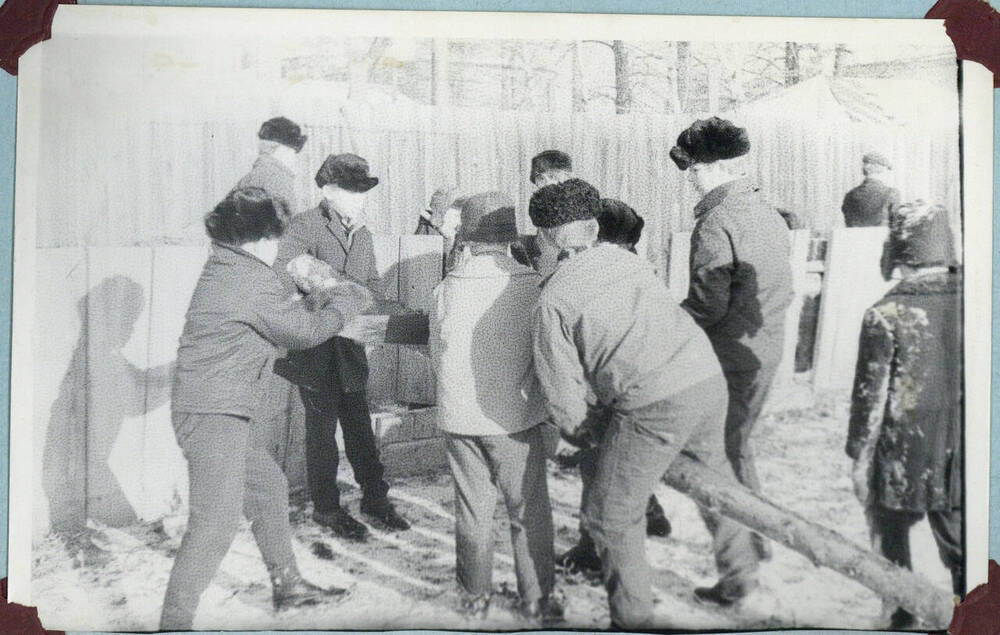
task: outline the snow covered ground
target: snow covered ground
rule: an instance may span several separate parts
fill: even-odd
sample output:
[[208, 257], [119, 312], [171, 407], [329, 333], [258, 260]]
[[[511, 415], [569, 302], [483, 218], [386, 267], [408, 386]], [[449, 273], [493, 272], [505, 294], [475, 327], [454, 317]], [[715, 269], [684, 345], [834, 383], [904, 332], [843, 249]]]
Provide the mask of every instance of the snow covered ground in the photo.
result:
[[[514, 630], [534, 627], [514, 611], [516, 596], [507, 529], [501, 507], [497, 511], [496, 600], [486, 621], [473, 621], [458, 613], [454, 574], [452, 491], [449, 476], [445, 474], [393, 480], [390, 495], [415, 528], [395, 535], [375, 530], [362, 546], [337, 539], [311, 521], [306, 510], [293, 510], [294, 545], [302, 573], [314, 582], [351, 588], [349, 598], [337, 604], [273, 614], [270, 607], [270, 584], [248, 527], [245, 523], [213, 583], [204, 596], [194, 625], [200, 629], [254, 630], [438, 628], [464, 630]], [[647, 540], [648, 556], [655, 572], [656, 615], [663, 629], [748, 629], [811, 627], [871, 629], [884, 627], [881, 602], [872, 592], [833, 571], [814, 567], [806, 558], [775, 544], [773, 559], [762, 566], [760, 588], [738, 608], [712, 610], [693, 601], [692, 588], [715, 582], [709, 536], [692, 501], [662, 485], [657, 493], [674, 528], [669, 538]], [[120, 528], [97, 527], [74, 540], [50, 536], [34, 546], [33, 596], [44, 625], [51, 629], [122, 631], [155, 630], [172, 558], [180, 542], [183, 524], [171, 522]], [[766, 497], [865, 546], [867, 535], [862, 509], [852, 495], [848, 460], [843, 451], [846, 434], [847, 400], [841, 398], [765, 416], [753, 436]], [[605, 594], [599, 583], [579, 576], [559, 575], [557, 585], [566, 602], [567, 628], [606, 629], [609, 623]], [[563, 470], [550, 462], [550, 486], [554, 507], [557, 553], [576, 542], [579, 480], [576, 470]], [[947, 571], [940, 563], [926, 520], [915, 528], [911, 537], [916, 569], [942, 589], [951, 588]], [[345, 483], [345, 504], [357, 513], [359, 491]]]

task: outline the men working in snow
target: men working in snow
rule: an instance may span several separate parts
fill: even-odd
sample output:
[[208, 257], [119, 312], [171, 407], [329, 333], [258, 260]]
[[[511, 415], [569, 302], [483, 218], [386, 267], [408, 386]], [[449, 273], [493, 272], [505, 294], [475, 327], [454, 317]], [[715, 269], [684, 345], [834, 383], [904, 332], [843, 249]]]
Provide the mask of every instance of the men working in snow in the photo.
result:
[[[650, 495], [680, 451], [686, 451], [724, 475], [733, 476], [722, 447], [726, 403], [725, 380], [706, 336], [672, 298], [647, 261], [614, 245], [596, 245], [601, 204], [597, 190], [582, 180], [574, 179], [539, 189], [532, 197], [528, 213], [539, 231], [539, 247], [558, 263], [555, 272], [546, 280], [533, 317], [534, 364], [551, 418], [569, 442], [598, 449], [597, 467], [582, 519], [597, 546], [614, 628], [633, 629], [653, 626], [649, 566], [645, 557], [645, 510]], [[720, 580], [714, 587], [696, 589], [697, 598], [727, 605], [744, 597], [755, 587], [758, 558], [749, 533], [736, 523], [701, 509], [713, 539]], [[588, 409], [588, 391], [596, 396], [596, 407]]]
[[[688, 171], [691, 182], [702, 197], [694, 209], [696, 222], [691, 238], [689, 294], [682, 304], [707, 333], [726, 376], [729, 398], [725, 429], [726, 451], [740, 482], [758, 493], [760, 486], [749, 440], [783, 354], [785, 312], [793, 297], [788, 226], [775, 209], [766, 203], [756, 187], [731, 166], [729, 160], [745, 155], [751, 147], [745, 130], [723, 119], [713, 118], [697, 121], [680, 134], [669, 154], [679, 169]], [[762, 558], [770, 557], [769, 546], [756, 534], [755, 541]]]

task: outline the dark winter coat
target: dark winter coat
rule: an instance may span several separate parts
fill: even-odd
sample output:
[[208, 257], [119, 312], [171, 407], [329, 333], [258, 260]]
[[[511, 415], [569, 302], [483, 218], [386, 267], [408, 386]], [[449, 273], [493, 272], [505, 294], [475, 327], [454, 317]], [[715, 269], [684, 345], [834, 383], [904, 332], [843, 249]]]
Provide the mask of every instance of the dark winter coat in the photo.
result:
[[696, 223], [691, 239], [689, 293], [682, 304], [708, 335], [724, 370], [737, 372], [756, 370], [780, 360], [784, 339], [785, 312], [793, 297], [790, 261], [790, 240], [788, 227], [779, 213], [764, 201], [757, 189], [744, 178], [721, 185], [707, 193], [695, 208]]
[[842, 206], [846, 227], [862, 227], [883, 226], [887, 224], [889, 206], [899, 203], [899, 192], [878, 179], [869, 177], [846, 194]]
[[[377, 270], [372, 237], [367, 228], [361, 227], [354, 232], [350, 240], [339, 217], [324, 199], [318, 206], [294, 217], [282, 238], [278, 254], [274, 267], [289, 293], [295, 292], [296, 287], [286, 268], [287, 263], [300, 254], [307, 253], [331, 265], [336, 273], [369, 288], [378, 302], [385, 297], [383, 285]], [[329, 390], [335, 381], [341, 392], [359, 392], [365, 389], [369, 371], [364, 345], [335, 336], [329, 341], [309, 350], [291, 353], [276, 366], [276, 372], [295, 384], [314, 390]]]
[[297, 214], [297, 198], [295, 194], [295, 174], [290, 168], [270, 155], [266, 154], [259, 155], [252, 168], [237, 184], [236, 188], [245, 187], [258, 187], [265, 190], [271, 197], [277, 199], [286, 206], [289, 215]]
[[173, 412], [252, 416], [271, 374], [271, 365], [280, 348], [299, 349], [315, 346], [340, 331], [345, 321], [356, 316], [358, 307], [350, 305], [347, 298], [338, 298], [319, 311], [313, 312], [290, 298], [275, 272], [263, 262], [241, 249], [215, 243], [193, 294], [180, 340], [172, 398]]
[[961, 503], [961, 332], [960, 309], [961, 278], [955, 273], [935, 273], [902, 281], [881, 300], [867, 311], [863, 323], [852, 399], [847, 454], [856, 460], [868, 444], [874, 444], [870, 503], [889, 509], [924, 512], [950, 510]]

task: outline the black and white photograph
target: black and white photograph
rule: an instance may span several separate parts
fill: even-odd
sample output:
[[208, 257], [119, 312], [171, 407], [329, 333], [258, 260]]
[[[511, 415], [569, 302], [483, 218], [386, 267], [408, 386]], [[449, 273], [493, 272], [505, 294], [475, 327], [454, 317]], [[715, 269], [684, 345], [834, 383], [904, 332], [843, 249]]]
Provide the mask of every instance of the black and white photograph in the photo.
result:
[[940, 21], [62, 6], [48, 39], [23, 56], [19, 78], [12, 349], [10, 600], [36, 607], [45, 628], [84, 631], [317, 630], [513, 630], [726, 631], [808, 628], [910, 631], [944, 630], [957, 600], [986, 578], [992, 147], [981, 125], [992, 117], [992, 75], [960, 60]]

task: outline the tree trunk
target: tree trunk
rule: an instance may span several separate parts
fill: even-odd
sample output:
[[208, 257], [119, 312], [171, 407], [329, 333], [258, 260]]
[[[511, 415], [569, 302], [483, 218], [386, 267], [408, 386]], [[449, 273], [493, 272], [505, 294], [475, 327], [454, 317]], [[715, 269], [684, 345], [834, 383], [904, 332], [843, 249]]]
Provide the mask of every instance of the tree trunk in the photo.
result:
[[794, 42], [785, 42], [785, 86], [791, 86], [798, 83], [801, 79], [801, 73], [799, 61], [799, 45]]
[[743, 487], [725, 479], [702, 463], [681, 454], [672, 465], [663, 479], [668, 485], [690, 496], [699, 504], [731, 519], [806, 556], [817, 566], [825, 566], [855, 580], [925, 621], [934, 628], [945, 628], [951, 619], [954, 604], [951, 594], [937, 588], [922, 576], [892, 563], [877, 554], [859, 547], [836, 532], [813, 523], [792, 512], [772, 504]]
[[674, 71], [675, 77], [674, 95], [675, 107], [674, 112], [678, 114], [687, 111], [689, 107], [690, 68], [691, 64], [690, 42], [682, 41], [676, 43], [676, 63]]
[[614, 54], [615, 70], [615, 82], [616, 90], [615, 105], [617, 114], [629, 113], [632, 101], [632, 95], [630, 81], [628, 51], [623, 41], [619, 40], [614, 40], [612, 44], [612, 49]]
[[449, 69], [448, 40], [443, 38], [434, 38], [432, 42], [431, 61], [431, 105], [445, 105], [450, 102]]
[[841, 75], [846, 58], [849, 53], [849, 51], [844, 43], [838, 43], [835, 49], [833, 69], [833, 76], [837, 77]]
[[583, 93], [582, 84], [582, 73], [579, 56], [579, 43], [574, 40], [571, 44], [572, 76], [572, 112], [583, 112], [586, 108], [586, 101]]

